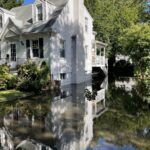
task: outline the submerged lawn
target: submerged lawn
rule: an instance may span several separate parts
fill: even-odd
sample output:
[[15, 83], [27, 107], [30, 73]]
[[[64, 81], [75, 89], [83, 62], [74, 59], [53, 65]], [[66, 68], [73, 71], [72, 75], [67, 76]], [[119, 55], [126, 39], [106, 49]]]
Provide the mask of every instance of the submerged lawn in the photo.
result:
[[31, 95], [31, 93], [22, 92], [17, 90], [6, 90], [4, 91], [0, 91], [0, 102], [2, 102], [14, 100], [21, 98], [23, 98]]

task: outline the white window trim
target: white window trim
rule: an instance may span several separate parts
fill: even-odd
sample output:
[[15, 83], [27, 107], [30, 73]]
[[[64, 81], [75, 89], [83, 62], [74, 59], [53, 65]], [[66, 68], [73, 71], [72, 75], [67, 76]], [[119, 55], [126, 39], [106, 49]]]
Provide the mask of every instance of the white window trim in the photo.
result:
[[[36, 4], [36, 22], [40, 22], [44, 20], [44, 15], [43, 4], [41, 2], [40, 4]], [[38, 15], [39, 15], [38, 12], [38, 7], [41, 6], [42, 8], [42, 20], [39, 20]]]
[[[39, 52], [40, 53], [39, 42], [39, 40], [37, 39], [33, 39], [31, 42], [32, 46], [31, 44], [32, 54], [32, 58], [38, 58], [41, 56], [35, 57], [34, 57], [33, 48], [34, 50], [33, 45], [33, 41], [38, 41], [38, 49], [37, 47], [38, 51], [38, 54]], [[40, 54], [39, 54], [39, 55], [40, 55]]]
[[[60, 45], [59, 54], [60, 52], [60, 57], [61, 59], [65, 59], [66, 57], [66, 40], [65, 40], [61, 38], [59, 40]], [[63, 49], [64, 51], [64, 56], [62, 57], [61, 53]], [[63, 47], [64, 45], [64, 48], [60, 47], [62, 46], [61, 43], [62, 41], [64, 43]]]
[[[10, 43], [10, 54], [9, 58], [11, 62], [16, 62], [17, 60], [17, 43]], [[11, 53], [12, 55], [11, 50], [12, 50], [11, 47], [12, 44], [14, 44], [16, 49], [16, 55], [15, 56], [16, 60], [12, 60], [12, 56]]]

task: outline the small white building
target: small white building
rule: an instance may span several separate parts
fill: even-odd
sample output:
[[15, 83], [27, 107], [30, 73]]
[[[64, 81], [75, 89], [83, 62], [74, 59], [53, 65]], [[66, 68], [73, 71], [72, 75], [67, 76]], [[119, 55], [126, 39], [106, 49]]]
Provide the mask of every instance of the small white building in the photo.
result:
[[[84, 0], [36, 0], [33, 4], [13, 8], [10, 10], [0, 8], [0, 41], [1, 39], [0, 48], [0, 64], [6, 63], [12, 67], [10, 68], [16, 68], [16, 66], [24, 63], [29, 59], [39, 64], [43, 61], [47, 61], [52, 73], [52, 78], [55, 80], [61, 80], [61, 84], [65, 85], [73, 83], [81, 83], [90, 80], [92, 75], [92, 65], [97, 66], [105, 65], [105, 44], [100, 42], [95, 42], [95, 32], [93, 32], [93, 19], [84, 5]], [[95, 44], [102, 45], [102, 53], [100, 52], [94, 53], [96, 48]]]

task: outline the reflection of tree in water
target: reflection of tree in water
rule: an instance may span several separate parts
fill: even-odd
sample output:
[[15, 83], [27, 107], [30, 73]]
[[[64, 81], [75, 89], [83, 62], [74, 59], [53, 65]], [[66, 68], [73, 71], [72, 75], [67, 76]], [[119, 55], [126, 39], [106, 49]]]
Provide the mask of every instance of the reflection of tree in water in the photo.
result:
[[107, 96], [107, 98], [111, 106], [112, 109], [114, 107], [120, 110], [124, 111], [129, 114], [137, 115], [139, 113], [145, 112], [150, 110], [150, 105], [147, 100], [148, 100], [148, 96], [150, 92], [150, 88], [148, 84], [147, 86], [147, 82], [139, 81], [137, 81], [136, 85], [133, 87], [131, 91], [127, 91], [122, 87], [117, 88], [113, 85], [110, 86]]
[[21, 114], [25, 114], [29, 116], [29, 117], [33, 115], [39, 117], [46, 116], [46, 115], [50, 110], [51, 103], [50, 100], [49, 96], [35, 96], [37, 97], [32, 97], [30, 101], [25, 100], [21, 100], [10, 102], [6, 102], [1, 105], [0, 110], [0, 116], [5, 116], [6, 114], [15, 113], [17, 111], [21, 112], [19, 113]]
[[104, 115], [99, 118], [95, 120], [94, 128], [95, 134], [94, 141], [99, 141], [97, 140], [101, 137], [106, 139], [106, 141], [114, 144], [125, 145], [129, 145], [131, 144], [141, 150], [148, 150], [150, 146], [150, 141], [149, 143], [150, 137], [150, 103], [148, 103], [150, 90], [149, 81], [144, 80], [146, 81], [138, 81], [131, 91], [124, 91], [126, 90], [122, 87], [117, 89], [114, 84], [110, 85], [109, 88], [107, 95], [107, 105], [108, 103], [110, 109]]

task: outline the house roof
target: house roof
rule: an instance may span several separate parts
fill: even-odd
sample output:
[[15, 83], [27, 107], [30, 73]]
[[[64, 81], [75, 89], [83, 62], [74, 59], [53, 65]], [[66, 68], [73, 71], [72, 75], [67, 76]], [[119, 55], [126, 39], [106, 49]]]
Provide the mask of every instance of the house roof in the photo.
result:
[[56, 6], [61, 6], [67, 3], [69, 1], [67, 0], [48, 0], [46, 1]]
[[35, 33], [42, 32], [46, 32], [51, 30], [51, 28], [55, 22], [58, 17], [61, 13], [66, 4], [67, 4], [68, 0], [65, 0], [65, 3], [62, 3], [62, 5], [56, 7], [52, 14], [50, 16], [49, 20], [47, 21], [40, 22], [30, 25], [25, 26], [22, 31], [22, 33], [27, 33], [25, 34], [30, 33]]
[[1, 7], [0, 6], [0, 10], [4, 12], [5, 13], [10, 14], [14, 16], [15, 16], [15, 13]]
[[[49, 2], [55, 4], [56, 7], [51, 15], [50, 14], [49, 20], [35, 23], [34, 24], [28, 23], [25, 22], [29, 21], [31, 18], [32, 20], [32, 3], [31, 5], [23, 6], [18, 7], [11, 9], [11, 12], [16, 14], [16, 18], [15, 20], [11, 19], [9, 19], [7, 25], [6, 23], [6, 28], [2, 33], [0, 36], [0, 39], [4, 38], [5, 34], [5, 31], [8, 27], [9, 25], [9, 28], [13, 28], [14, 25], [14, 28], [18, 28], [20, 32], [18, 35], [21, 34], [38, 33], [51, 31], [53, 25], [61, 13], [66, 4], [67, 4], [68, 0], [56, 0], [58, 1], [52, 0], [46, 0]], [[17, 21], [20, 20], [20, 21], [18, 24]]]
[[28, 5], [17, 7], [11, 9], [11, 13], [12, 12], [16, 14], [16, 19], [21, 20], [24, 22], [22, 23], [26, 23], [32, 20], [32, 4]]

